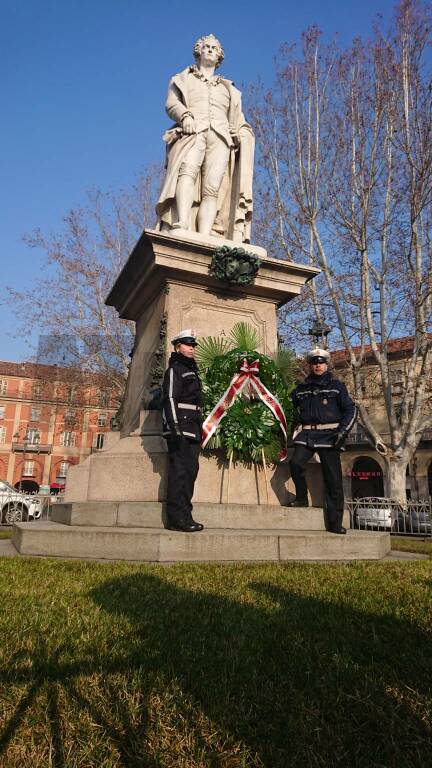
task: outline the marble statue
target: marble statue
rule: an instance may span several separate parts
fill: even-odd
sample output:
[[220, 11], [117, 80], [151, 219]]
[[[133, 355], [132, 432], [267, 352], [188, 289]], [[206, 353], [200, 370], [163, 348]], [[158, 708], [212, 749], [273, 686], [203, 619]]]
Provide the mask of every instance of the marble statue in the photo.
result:
[[163, 137], [167, 147], [167, 171], [160, 197], [156, 207], [158, 218], [158, 229], [176, 231], [184, 230], [198, 232], [204, 235], [214, 235], [240, 242], [249, 242], [252, 210], [252, 186], [254, 147], [254, 135], [242, 112], [241, 94], [231, 81], [214, 73], [225, 57], [221, 44], [212, 34], [198, 39], [194, 48], [195, 66], [189, 66], [170, 80], [166, 104], [166, 111], [175, 124]]

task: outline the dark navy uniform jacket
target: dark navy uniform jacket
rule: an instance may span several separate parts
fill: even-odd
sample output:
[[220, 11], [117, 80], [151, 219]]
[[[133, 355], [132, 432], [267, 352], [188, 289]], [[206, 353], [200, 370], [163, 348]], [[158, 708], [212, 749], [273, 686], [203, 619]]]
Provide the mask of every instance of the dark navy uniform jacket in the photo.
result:
[[345, 384], [332, 376], [331, 372], [328, 371], [320, 376], [310, 374], [302, 383], [297, 386], [292, 395], [292, 400], [299, 417], [300, 425], [332, 425], [325, 429], [302, 429], [298, 432], [293, 440], [294, 444], [303, 444], [310, 448], [332, 447], [336, 432], [348, 433], [354, 424], [357, 416], [357, 409], [347, 390]]
[[201, 415], [202, 397], [202, 391], [196, 363], [193, 358], [188, 358], [174, 351], [169, 358], [169, 366], [164, 375], [163, 388], [163, 433], [165, 437], [173, 437], [180, 434], [193, 442], [201, 442], [201, 431], [202, 419]]

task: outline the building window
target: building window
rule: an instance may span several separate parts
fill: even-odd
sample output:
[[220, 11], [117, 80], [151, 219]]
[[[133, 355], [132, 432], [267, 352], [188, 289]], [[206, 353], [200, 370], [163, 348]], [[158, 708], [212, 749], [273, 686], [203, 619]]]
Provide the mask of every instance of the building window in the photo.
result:
[[34, 475], [35, 462], [30, 460], [24, 462], [23, 476], [31, 477], [35, 476]]
[[104, 434], [102, 433], [96, 433], [94, 436], [93, 443], [93, 447], [97, 449], [99, 449], [103, 448], [104, 440]]
[[60, 438], [60, 445], [64, 447], [71, 447], [75, 445], [75, 433], [70, 431], [66, 431], [61, 433]]
[[75, 402], [76, 396], [76, 388], [74, 387], [70, 387], [68, 390], [68, 402], [71, 403]]
[[0, 380], [0, 395], [6, 395], [7, 393], [8, 384], [8, 380], [2, 380], [4, 379]]
[[5, 415], [5, 406], [0, 406], [0, 419], [4, 419]]
[[74, 424], [75, 420], [75, 413], [72, 411], [67, 411], [65, 414], [64, 419], [65, 423], [70, 424]]
[[389, 373], [390, 381], [393, 395], [402, 395], [404, 388], [404, 372], [403, 368], [397, 367], [390, 367]]
[[367, 376], [365, 373], [361, 372], [359, 374], [360, 392], [363, 397], [367, 396], [368, 393]]
[[32, 407], [31, 410], [30, 420], [33, 421], [37, 421], [40, 419], [41, 413], [41, 409]]
[[109, 403], [109, 393], [105, 392], [100, 392], [99, 395], [99, 403], [101, 407], [107, 407]]
[[58, 470], [57, 477], [59, 479], [63, 479], [66, 477], [69, 466], [69, 462], [61, 462]]
[[39, 384], [35, 384], [33, 387], [33, 398], [37, 400], [41, 398], [41, 385]]
[[0, 444], [4, 444], [6, 441], [6, 427], [2, 426], [1, 428], [0, 426]]
[[25, 437], [25, 441], [31, 445], [39, 444], [40, 440], [40, 433], [38, 429], [36, 428], [31, 428], [29, 429], [28, 429]]
[[104, 427], [106, 426], [107, 416], [105, 413], [100, 413], [98, 416], [98, 422], [97, 422], [99, 427]]

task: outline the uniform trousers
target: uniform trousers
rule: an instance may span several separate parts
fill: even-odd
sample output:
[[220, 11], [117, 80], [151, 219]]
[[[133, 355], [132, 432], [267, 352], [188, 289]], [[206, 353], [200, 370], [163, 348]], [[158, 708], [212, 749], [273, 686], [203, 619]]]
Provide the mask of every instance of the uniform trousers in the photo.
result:
[[308, 491], [305, 476], [306, 465], [315, 452], [320, 457], [324, 486], [324, 509], [326, 528], [340, 528], [343, 520], [344, 498], [340, 452], [333, 447], [312, 449], [300, 444], [295, 444], [293, 456], [290, 462], [291, 474], [296, 488], [296, 499], [301, 503], [308, 504]]
[[192, 522], [192, 500], [195, 481], [198, 473], [199, 463], [200, 443], [190, 441], [184, 437], [173, 438], [167, 437], [168, 451], [168, 472], [166, 518], [167, 524], [183, 524]]

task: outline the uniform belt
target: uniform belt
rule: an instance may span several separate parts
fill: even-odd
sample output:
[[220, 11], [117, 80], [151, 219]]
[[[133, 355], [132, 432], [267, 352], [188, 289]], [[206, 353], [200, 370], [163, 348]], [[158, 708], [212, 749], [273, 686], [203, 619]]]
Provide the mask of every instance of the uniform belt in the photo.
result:
[[201, 410], [200, 406], [194, 405], [196, 404], [180, 403], [179, 401], [178, 406], [179, 408], [197, 411], [201, 411]]
[[331, 429], [339, 427], [339, 423], [328, 423], [328, 424], [306, 425], [302, 425], [302, 430], [322, 430]]

